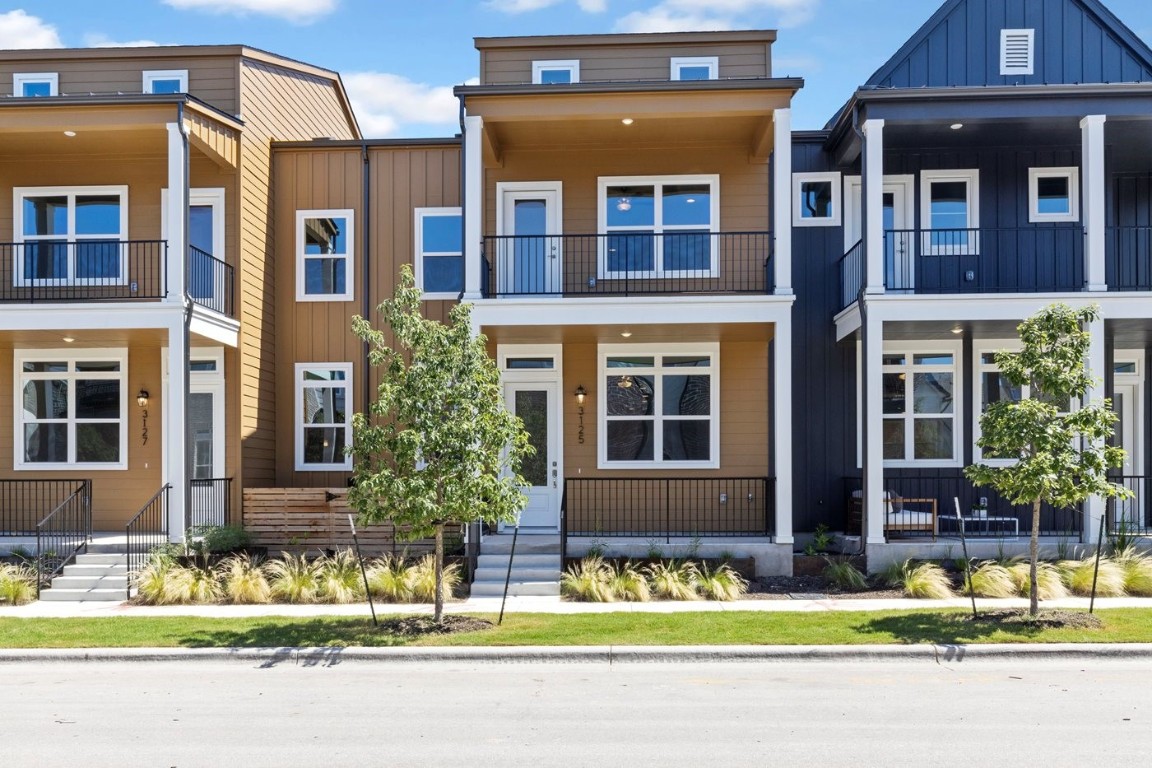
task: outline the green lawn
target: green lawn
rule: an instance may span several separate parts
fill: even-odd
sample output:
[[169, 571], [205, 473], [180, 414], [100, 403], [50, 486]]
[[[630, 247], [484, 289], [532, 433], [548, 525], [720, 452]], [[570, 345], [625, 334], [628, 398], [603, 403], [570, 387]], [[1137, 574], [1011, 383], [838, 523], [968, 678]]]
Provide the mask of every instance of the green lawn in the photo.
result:
[[369, 619], [268, 617], [216, 619], [192, 617], [42, 618], [0, 618], [0, 648], [181, 647], [386, 646], [416, 645], [492, 646], [613, 645], [869, 645], [873, 644], [1070, 642], [1117, 643], [1152, 641], [1152, 609], [1111, 609], [1096, 612], [1104, 623], [1100, 629], [1046, 629], [967, 622], [962, 612], [943, 610], [824, 613], [766, 613], [760, 612], [641, 614], [616, 613], [573, 615], [535, 614], [507, 614], [502, 626], [481, 631], [413, 640], [374, 629]]

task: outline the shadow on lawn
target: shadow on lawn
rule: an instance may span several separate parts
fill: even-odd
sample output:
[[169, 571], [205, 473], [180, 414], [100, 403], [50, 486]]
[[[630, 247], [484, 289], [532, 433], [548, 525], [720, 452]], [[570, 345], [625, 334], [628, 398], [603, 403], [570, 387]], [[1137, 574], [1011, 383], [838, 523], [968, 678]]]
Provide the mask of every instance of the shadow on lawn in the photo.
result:
[[934, 643], [939, 644], [960, 644], [978, 642], [988, 642], [993, 635], [1002, 641], [1020, 640], [1025, 641], [1034, 639], [1044, 633], [1044, 627], [1025, 623], [1006, 623], [983, 612], [978, 620], [973, 620], [970, 614], [924, 612], [892, 616], [878, 616], [862, 623], [857, 627], [861, 632], [891, 634], [901, 643], [910, 644]]
[[192, 648], [278, 648], [276, 656], [266, 666], [291, 659], [306, 663], [304, 657], [299, 657], [295, 649], [302, 647], [323, 649], [307, 659], [309, 666], [322, 665], [329, 666], [339, 662], [339, 653], [343, 647], [354, 646], [384, 647], [406, 645], [410, 640], [381, 626], [378, 630], [368, 619], [318, 619], [291, 621], [270, 621], [232, 629], [208, 629], [192, 632], [181, 641], [182, 646]]

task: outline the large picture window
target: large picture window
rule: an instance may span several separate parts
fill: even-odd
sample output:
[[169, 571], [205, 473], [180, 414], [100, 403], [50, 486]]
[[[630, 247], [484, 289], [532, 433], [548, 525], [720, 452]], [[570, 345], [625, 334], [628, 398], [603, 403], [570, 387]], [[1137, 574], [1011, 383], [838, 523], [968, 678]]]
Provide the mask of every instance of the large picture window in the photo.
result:
[[416, 221], [415, 277], [425, 299], [457, 299], [462, 294], [464, 277], [462, 217], [460, 208], [418, 208], [415, 213]]
[[296, 469], [300, 471], [349, 471], [352, 467], [352, 457], [345, 455], [345, 447], [351, 444], [352, 365], [348, 363], [297, 363], [296, 371]]
[[602, 278], [717, 277], [717, 254], [712, 233], [719, 230], [719, 176], [708, 176], [622, 177], [600, 178], [599, 183], [599, 221], [602, 244], [600, 258], [600, 273]]
[[15, 469], [126, 469], [126, 395], [127, 351], [123, 349], [103, 349], [88, 355], [78, 355], [70, 350], [33, 351], [17, 350], [14, 357], [16, 402], [14, 422]]
[[15, 229], [19, 246], [14, 262], [14, 281], [17, 286], [49, 285], [123, 285], [126, 273], [124, 243], [127, 233], [128, 190], [126, 186], [62, 188], [61, 187], [17, 188], [13, 190]]
[[917, 464], [954, 465], [959, 461], [959, 432], [958, 349], [947, 347], [940, 349], [908, 350], [885, 350], [883, 357], [882, 380], [882, 419], [883, 455], [886, 465]]
[[719, 464], [719, 346], [709, 345], [604, 347], [600, 349], [599, 468], [717, 468]]
[[348, 301], [353, 299], [353, 243], [354, 211], [345, 209], [337, 210], [303, 210], [297, 212], [297, 301]]

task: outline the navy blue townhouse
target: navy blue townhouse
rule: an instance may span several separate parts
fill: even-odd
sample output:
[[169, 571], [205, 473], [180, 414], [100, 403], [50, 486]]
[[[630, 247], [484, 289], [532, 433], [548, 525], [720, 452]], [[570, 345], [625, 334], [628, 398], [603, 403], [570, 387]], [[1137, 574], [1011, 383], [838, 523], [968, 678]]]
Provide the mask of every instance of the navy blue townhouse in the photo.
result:
[[1109, 526], [1145, 533], [1151, 529], [1149, 351], [1152, 340], [1152, 50], [1097, 0], [949, 0], [854, 94], [823, 130], [793, 133], [794, 377], [794, 441], [794, 524], [803, 533], [824, 522], [867, 548], [872, 569], [917, 545], [940, 548], [957, 542], [956, 497], [965, 515], [978, 514], [968, 533], [1001, 541], [1026, 536], [1031, 513], [963, 480], [963, 466], [979, 460], [979, 417], [987, 402], [1026, 395], [1001, 380], [992, 353], [1015, 345], [1017, 324], [1046, 304], [1099, 305], [1102, 318], [1091, 327], [1090, 369], [1103, 383], [1093, 397], [1111, 397], [1120, 417], [1116, 439], [1129, 453], [1121, 475], [1136, 497], [1116, 505], [1093, 499], [1077, 511], [1044, 509], [1041, 532], [1047, 542], [1090, 542], [1099, 534], [1085, 523], [1106, 514]]

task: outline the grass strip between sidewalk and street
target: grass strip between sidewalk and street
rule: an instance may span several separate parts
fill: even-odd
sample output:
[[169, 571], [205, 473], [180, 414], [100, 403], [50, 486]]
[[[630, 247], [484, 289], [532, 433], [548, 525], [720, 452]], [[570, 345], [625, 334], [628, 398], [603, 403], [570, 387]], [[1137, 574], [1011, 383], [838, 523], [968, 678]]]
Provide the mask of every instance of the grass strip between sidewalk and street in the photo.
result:
[[[226, 618], [182, 617], [18, 618], [0, 616], [0, 649], [169, 647], [173, 648], [403, 646], [769, 645], [860, 645], [942, 643], [1123, 643], [1152, 641], [1152, 609], [1109, 609], [1096, 611], [1103, 624], [1100, 628], [1048, 628], [988, 621], [973, 622], [966, 614], [952, 610], [796, 613], [737, 612], [705, 613], [512, 614], [505, 617], [503, 625], [473, 632], [412, 638], [374, 628], [367, 617], [248, 617]], [[482, 614], [477, 617], [494, 621], [496, 616]]]

